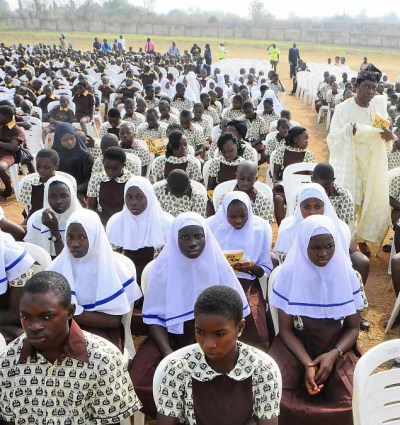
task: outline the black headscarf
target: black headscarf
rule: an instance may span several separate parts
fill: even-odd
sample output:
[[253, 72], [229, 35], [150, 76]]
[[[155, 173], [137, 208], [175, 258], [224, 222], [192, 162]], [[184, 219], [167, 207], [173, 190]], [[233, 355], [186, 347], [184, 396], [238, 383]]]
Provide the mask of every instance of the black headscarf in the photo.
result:
[[357, 84], [359, 84], [364, 81], [372, 81], [377, 83], [381, 80], [382, 76], [382, 72], [372, 64], [367, 64], [369, 65], [365, 68], [358, 74], [357, 79]]

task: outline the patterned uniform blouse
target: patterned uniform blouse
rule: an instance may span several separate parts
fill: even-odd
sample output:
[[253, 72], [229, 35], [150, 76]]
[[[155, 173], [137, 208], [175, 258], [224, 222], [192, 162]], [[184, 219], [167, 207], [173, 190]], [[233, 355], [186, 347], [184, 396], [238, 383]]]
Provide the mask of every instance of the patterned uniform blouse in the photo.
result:
[[[208, 364], [202, 351], [198, 347], [194, 347], [192, 351], [180, 358], [171, 360], [165, 368], [159, 391], [160, 397], [155, 400], [158, 412], [165, 416], [184, 419], [188, 425], [196, 425], [193, 402], [192, 381], [196, 380], [202, 382], [210, 381], [223, 374], [215, 372]], [[279, 371], [274, 363], [264, 361], [253, 348], [238, 341], [239, 355], [236, 367], [225, 376], [237, 381], [243, 381], [251, 377], [253, 400], [253, 416], [259, 419], [271, 419], [279, 415], [280, 393], [278, 379]]]

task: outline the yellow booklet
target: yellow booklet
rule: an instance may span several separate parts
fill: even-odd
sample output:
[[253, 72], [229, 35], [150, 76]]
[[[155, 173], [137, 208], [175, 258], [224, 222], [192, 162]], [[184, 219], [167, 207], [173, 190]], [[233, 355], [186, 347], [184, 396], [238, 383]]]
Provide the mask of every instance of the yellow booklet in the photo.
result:
[[237, 251], [232, 251], [224, 250], [223, 252], [230, 265], [233, 266], [233, 264], [240, 262], [242, 260], [244, 252], [239, 250]]
[[150, 153], [158, 156], [163, 155], [165, 155], [165, 150], [168, 143], [168, 138], [157, 139], [146, 136], [144, 138], [148, 146], [149, 150]]
[[374, 127], [382, 129], [388, 129], [390, 125], [390, 121], [387, 120], [381, 117], [380, 115], [376, 114], [375, 115], [373, 124], [373, 128]]
[[207, 190], [207, 193], [208, 197], [211, 201], [213, 200], [213, 196], [214, 190]]

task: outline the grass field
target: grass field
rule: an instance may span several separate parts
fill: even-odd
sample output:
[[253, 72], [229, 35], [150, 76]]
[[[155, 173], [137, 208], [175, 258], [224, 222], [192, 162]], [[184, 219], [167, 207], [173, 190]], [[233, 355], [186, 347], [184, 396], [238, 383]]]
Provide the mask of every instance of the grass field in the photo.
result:
[[[346, 57], [348, 63], [353, 69], [357, 69], [362, 61], [363, 56], [367, 56], [370, 61], [386, 72], [392, 81], [400, 75], [400, 51], [347, 46], [301, 43], [297, 43], [302, 57], [307, 62], [326, 62], [328, 57], [333, 58], [337, 55]], [[267, 58], [266, 48], [272, 40], [261, 41], [245, 39], [224, 39], [225, 45], [228, 52], [228, 57], [235, 58]], [[7, 45], [20, 42], [34, 44], [40, 42], [48, 44], [58, 44], [60, 32], [2, 30], [0, 33], [0, 40]], [[222, 40], [215, 38], [208, 38], [151, 36], [158, 50], [162, 52], [167, 51], [173, 39], [181, 50], [189, 49], [195, 42], [203, 48], [205, 43], [210, 43], [215, 62], [218, 44]], [[120, 35], [118, 34], [72, 33], [67, 33], [65, 38], [73, 43], [74, 48], [86, 50], [91, 50], [94, 37], [105, 38], [110, 42]], [[134, 50], [144, 46], [147, 35], [131, 34], [125, 34], [126, 46], [132, 46]], [[287, 52], [292, 43], [279, 41], [278, 46], [281, 52], [282, 63], [287, 61]]]

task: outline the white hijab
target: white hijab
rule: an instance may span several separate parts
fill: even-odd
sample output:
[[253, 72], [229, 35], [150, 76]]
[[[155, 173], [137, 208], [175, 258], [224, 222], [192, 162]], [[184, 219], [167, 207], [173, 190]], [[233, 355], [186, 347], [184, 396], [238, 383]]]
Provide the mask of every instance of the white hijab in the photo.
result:
[[19, 277], [28, 271], [35, 261], [25, 250], [22, 246], [18, 244], [10, 234], [5, 233], [0, 230], [0, 296], [6, 293], [8, 289], [8, 282]]
[[[226, 194], [220, 207], [214, 216], [207, 219], [209, 227], [219, 244], [222, 250], [244, 250], [243, 259], [248, 259], [254, 262], [264, 269], [265, 274], [269, 276], [273, 268], [270, 252], [272, 242], [270, 236], [272, 233], [269, 223], [253, 214], [250, 197], [246, 193], [239, 191], [231, 191]], [[227, 221], [228, 206], [235, 200], [241, 201], [246, 206], [248, 214], [248, 220], [242, 229], [237, 230]], [[254, 279], [256, 277], [247, 273], [237, 272], [238, 277], [248, 279]]]
[[65, 244], [65, 234], [67, 222], [72, 213], [83, 209], [77, 197], [76, 190], [72, 179], [61, 175], [58, 174], [47, 181], [44, 188], [44, 194], [43, 209], [37, 211], [28, 219], [27, 228], [27, 234], [24, 239], [26, 241], [37, 245], [45, 249], [52, 256], [56, 255], [54, 244], [49, 238], [51, 237], [50, 230], [42, 222], [42, 213], [47, 209], [51, 209], [48, 198], [50, 185], [55, 182], [63, 182], [68, 188], [71, 195], [71, 203], [69, 208], [64, 213], [58, 214], [53, 211], [58, 221], [59, 230], [64, 244]]
[[282, 221], [279, 228], [277, 240], [274, 249], [275, 252], [287, 253], [293, 242], [297, 234], [300, 224], [304, 219], [301, 213], [300, 204], [305, 200], [311, 198], [316, 198], [320, 200], [324, 203], [324, 216], [330, 217], [338, 229], [342, 240], [342, 245], [347, 247], [347, 254], [351, 240], [351, 231], [347, 224], [338, 218], [333, 206], [328, 197], [323, 187], [316, 183], [308, 183], [299, 187], [297, 193], [297, 204], [293, 215], [286, 218]]
[[[342, 240], [333, 221], [328, 217], [321, 215], [313, 215], [303, 220], [299, 227], [299, 231], [289, 251], [285, 261], [277, 274], [270, 301], [272, 305], [291, 315], [305, 316], [318, 319], [330, 318], [339, 319], [353, 314], [364, 306], [360, 291], [360, 282], [346, 253], [347, 248], [341, 244]], [[321, 234], [331, 234], [335, 243], [335, 251], [332, 258], [325, 267], [318, 267], [309, 260], [307, 250], [311, 237]]]
[[264, 108], [263, 103], [267, 98], [269, 98], [273, 100], [273, 109], [279, 116], [282, 110], [283, 109], [281, 104], [273, 90], [269, 89], [268, 88], [265, 92], [263, 97], [258, 106], [257, 111], [258, 113], [262, 113]]
[[137, 187], [143, 192], [147, 199], [147, 207], [145, 211], [139, 215], [133, 215], [128, 209], [125, 203], [122, 211], [115, 214], [109, 220], [106, 228], [109, 241], [114, 245], [125, 249], [134, 251], [146, 247], [150, 247], [159, 248], [165, 245], [168, 237], [173, 219], [171, 215], [163, 211], [155, 195], [153, 187], [147, 178], [136, 176], [131, 178], [126, 182], [124, 192], [124, 199], [130, 187]]
[[[203, 218], [198, 213], [186, 212], [178, 216], [173, 223], [170, 238], [152, 267], [150, 274], [143, 307], [143, 319], [145, 323], [165, 326], [170, 333], [183, 334], [184, 322], [194, 319], [194, 304], [199, 294], [205, 289], [214, 285], [224, 285], [235, 289], [241, 296], [244, 308], [243, 312], [246, 317], [250, 312], [247, 300], [243, 290], [238, 280]], [[203, 227], [205, 238], [205, 247], [201, 255], [195, 259], [189, 259], [181, 253], [178, 244], [178, 233], [180, 229], [193, 225]]]
[[73, 301], [77, 306], [76, 314], [80, 314], [85, 310], [90, 312], [97, 311], [112, 315], [123, 315], [129, 313], [134, 302], [142, 296], [140, 289], [135, 280], [135, 271], [132, 263], [132, 269], [128, 269], [123, 263], [119, 262], [112, 249], [98, 215], [92, 211], [83, 209], [72, 214], [67, 223], [67, 229], [72, 224], [81, 224], [85, 231], [89, 242], [89, 248], [87, 254], [82, 258], [78, 259], [74, 258], [66, 246], [59, 256], [51, 263], [48, 270], [59, 272], [67, 279], [70, 285], [73, 297]]

